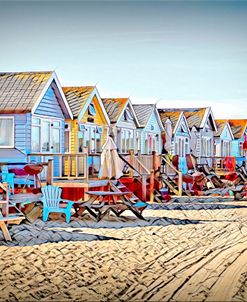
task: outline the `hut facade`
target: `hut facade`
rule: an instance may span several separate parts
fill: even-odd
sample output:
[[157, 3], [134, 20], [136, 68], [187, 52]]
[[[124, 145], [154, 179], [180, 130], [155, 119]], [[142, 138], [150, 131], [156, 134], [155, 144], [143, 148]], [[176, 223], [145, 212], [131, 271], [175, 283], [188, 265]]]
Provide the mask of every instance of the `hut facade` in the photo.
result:
[[[48, 71], [46, 72], [20, 72], [0, 73], [0, 161], [16, 162], [27, 161], [26, 154], [36, 153], [42, 155], [54, 153], [64, 153], [65, 125], [65, 119], [68, 118], [72, 119], [72, 114], [55, 72]], [[60, 168], [58, 161], [54, 161], [55, 176]], [[11, 155], [11, 161], [6, 157], [6, 153]]]
[[140, 104], [136, 105], [133, 105], [135, 112], [139, 122], [140, 127], [138, 129], [139, 144], [136, 149], [142, 153], [140, 154], [152, 154], [152, 151], [154, 151], [161, 155], [162, 147], [161, 134], [164, 130], [159, 114], [155, 105], [153, 104]]
[[[165, 150], [174, 155], [177, 155], [181, 157], [185, 157], [185, 155], [190, 153], [191, 145], [191, 136], [189, 127], [186, 119], [182, 111], [178, 111], [175, 109], [158, 109], [159, 115], [166, 133], [168, 138], [166, 141]], [[172, 131], [172, 135], [169, 136], [170, 128]], [[170, 136], [171, 136], [171, 141], [169, 141]]]
[[234, 138], [232, 142], [232, 155], [238, 158], [237, 159], [238, 164], [242, 164], [244, 160], [247, 161], [247, 119], [232, 119], [227, 121], [229, 122]]
[[232, 152], [232, 142], [234, 138], [233, 135], [231, 128], [227, 120], [215, 120], [217, 128], [217, 131], [214, 136], [215, 138], [215, 156], [218, 157], [222, 157], [231, 156]]
[[119, 154], [128, 154], [132, 148], [136, 154], [139, 144], [140, 146], [140, 138], [138, 134], [137, 128], [139, 127], [139, 123], [135, 112], [129, 98], [104, 98], [102, 100], [106, 111], [109, 117], [111, 125], [111, 130], [113, 137], [118, 149]]
[[97, 173], [99, 168], [100, 160], [100, 155], [102, 150], [102, 146], [105, 141], [110, 123], [108, 116], [106, 112], [99, 94], [97, 88], [93, 86], [82, 86], [78, 87], [63, 87], [64, 93], [73, 114], [73, 120], [68, 119], [66, 120], [65, 143], [65, 152], [78, 153], [88, 153], [88, 166], [92, 173]]

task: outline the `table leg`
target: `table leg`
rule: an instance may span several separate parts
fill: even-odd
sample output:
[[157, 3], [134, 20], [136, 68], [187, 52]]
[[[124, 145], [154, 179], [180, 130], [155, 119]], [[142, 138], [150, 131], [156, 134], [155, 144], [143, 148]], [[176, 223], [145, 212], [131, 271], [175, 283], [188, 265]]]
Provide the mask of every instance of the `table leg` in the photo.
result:
[[5, 240], [8, 241], [12, 241], [11, 237], [8, 230], [6, 223], [4, 221], [0, 221], [0, 227], [4, 236]]

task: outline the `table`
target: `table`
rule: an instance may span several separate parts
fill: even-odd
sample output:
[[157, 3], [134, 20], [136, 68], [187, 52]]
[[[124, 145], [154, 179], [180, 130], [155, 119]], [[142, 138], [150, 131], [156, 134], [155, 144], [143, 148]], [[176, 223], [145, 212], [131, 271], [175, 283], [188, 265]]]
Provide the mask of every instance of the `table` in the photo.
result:
[[[144, 202], [140, 207], [135, 207], [135, 205], [128, 201], [127, 196], [133, 193], [128, 191], [123, 192], [101, 191], [89, 191], [85, 193], [87, 193], [90, 197], [86, 203], [82, 203], [79, 207], [83, 208], [83, 207], [99, 221], [108, 213], [111, 211], [117, 216], [119, 217], [125, 210], [129, 210], [133, 213], [140, 219], [145, 220], [141, 213], [143, 210], [139, 211], [138, 208], [141, 209], [145, 208], [147, 206]], [[95, 205], [95, 203], [96, 200], [101, 202]], [[94, 212], [97, 211], [97, 214]], [[92, 211], [95, 213], [91, 213]], [[80, 211], [77, 212], [80, 213]]]
[[29, 193], [18, 193], [20, 194], [10, 195], [9, 198], [10, 203], [16, 206], [21, 210], [21, 207], [24, 205], [29, 204], [31, 203], [40, 201], [40, 199], [42, 196], [42, 194], [41, 193], [37, 194]]

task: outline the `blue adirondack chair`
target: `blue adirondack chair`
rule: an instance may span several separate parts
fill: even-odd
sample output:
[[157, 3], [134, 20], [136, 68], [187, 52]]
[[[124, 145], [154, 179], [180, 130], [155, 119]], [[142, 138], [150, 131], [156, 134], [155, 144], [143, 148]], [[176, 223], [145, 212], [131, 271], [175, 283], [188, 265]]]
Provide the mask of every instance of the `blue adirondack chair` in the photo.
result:
[[[43, 221], [47, 221], [48, 219], [49, 213], [53, 212], [58, 213], [64, 213], [66, 217], [66, 222], [69, 223], [71, 218], [71, 210], [73, 203], [72, 201], [65, 200], [61, 199], [61, 197], [62, 189], [58, 187], [49, 185], [44, 187], [41, 190], [43, 195], [41, 199], [41, 200], [43, 204]], [[67, 207], [63, 208], [59, 206], [60, 202], [67, 202]]]
[[12, 190], [12, 194], [14, 194], [14, 180], [15, 174], [13, 173], [9, 173], [8, 168], [7, 166], [2, 166], [1, 171], [3, 172], [1, 173], [0, 173], [2, 180], [2, 182], [4, 182], [8, 183], [9, 193], [10, 194], [11, 194], [10, 189]]

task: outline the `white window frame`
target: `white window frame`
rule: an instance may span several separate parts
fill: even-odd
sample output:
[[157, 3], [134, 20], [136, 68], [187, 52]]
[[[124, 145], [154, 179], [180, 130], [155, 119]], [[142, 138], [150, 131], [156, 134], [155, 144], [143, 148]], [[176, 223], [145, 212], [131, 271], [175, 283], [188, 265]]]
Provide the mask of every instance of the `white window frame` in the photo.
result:
[[[52, 138], [52, 131], [50, 131], [49, 139], [50, 147], [50, 151], [42, 151], [42, 140], [41, 136], [42, 130], [42, 124], [46, 121], [47, 121], [51, 124], [53, 124], [55, 122], [59, 122], [60, 124], [60, 126], [58, 127], [54, 127], [54, 129], [59, 129], [59, 140], [60, 138], [59, 145], [59, 152], [57, 153], [61, 153], [62, 147], [62, 121], [64, 120], [57, 118], [53, 117], [36, 115], [32, 115], [31, 118], [31, 131], [33, 126], [36, 127], [40, 127], [40, 149], [37, 153], [47, 154], [52, 153], [53, 153], [53, 149], [51, 149], [51, 143], [53, 143]], [[32, 119], [35, 118], [36, 118], [40, 120], [40, 124], [39, 125], [35, 124], [33, 124]], [[31, 152], [36, 153], [36, 151], [33, 151], [32, 148], [32, 142], [31, 145]], [[50, 130], [52, 130], [53, 127], [50, 126]], [[32, 141], [32, 135], [31, 136], [31, 143]], [[32, 131], [30, 132], [32, 133]]]
[[68, 130], [67, 128], [66, 130], [64, 126], [64, 132], [68, 132], [69, 134], [69, 139], [68, 137], [69, 141], [68, 143], [69, 145], [69, 149], [70, 150], [66, 151], [65, 136], [65, 133], [64, 136], [64, 152], [67, 153], [71, 153], [71, 123], [69, 122], [65, 122], [65, 126], [68, 125], [69, 125]]
[[0, 146], [1, 149], [6, 148], [14, 148], [15, 144], [15, 122], [14, 124], [15, 119], [14, 116], [0, 116], [0, 119], [11, 119], [12, 121], [12, 131], [13, 129], [12, 134], [11, 143], [13, 144], [9, 145]]
[[[91, 154], [97, 154], [102, 152], [102, 141], [103, 131], [103, 127], [104, 126], [100, 125], [85, 123], [79, 123], [82, 124], [85, 126], [85, 129], [82, 131], [79, 130], [78, 132], [83, 132], [83, 135], [88, 131], [89, 131], [89, 144], [88, 153]], [[94, 141], [94, 147], [92, 150], [91, 148], [92, 132], [93, 130], [96, 135], [97, 128], [101, 128], [102, 130], [102, 132], [98, 134], [100, 134], [100, 150], [97, 149], [97, 143], [96, 136], [95, 134]], [[83, 136], [83, 142], [83, 147], [88, 147], [88, 145], [85, 146], [85, 136]], [[78, 147], [79, 149], [79, 146]], [[79, 150], [78, 151], [79, 153]]]
[[[133, 149], [135, 150], [135, 129], [127, 128], [119, 128], [119, 133], [118, 137], [119, 141], [118, 142], [118, 146], [120, 153], [125, 154], [129, 153], [130, 150]], [[127, 132], [131, 137], [131, 131], [133, 135], [130, 139], [129, 137], [129, 144], [128, 146], [126, 136]], [[123, 140], [122, 142], [123, 135], [124, 133], [124, 147], [123, 144]]]
[[180, 157], [185, 157], [188, 152], [189, 154], [189, 138], [187, 137], [182, 137], [180, 136], [175, 139], [175, 155], [182, 156]]

